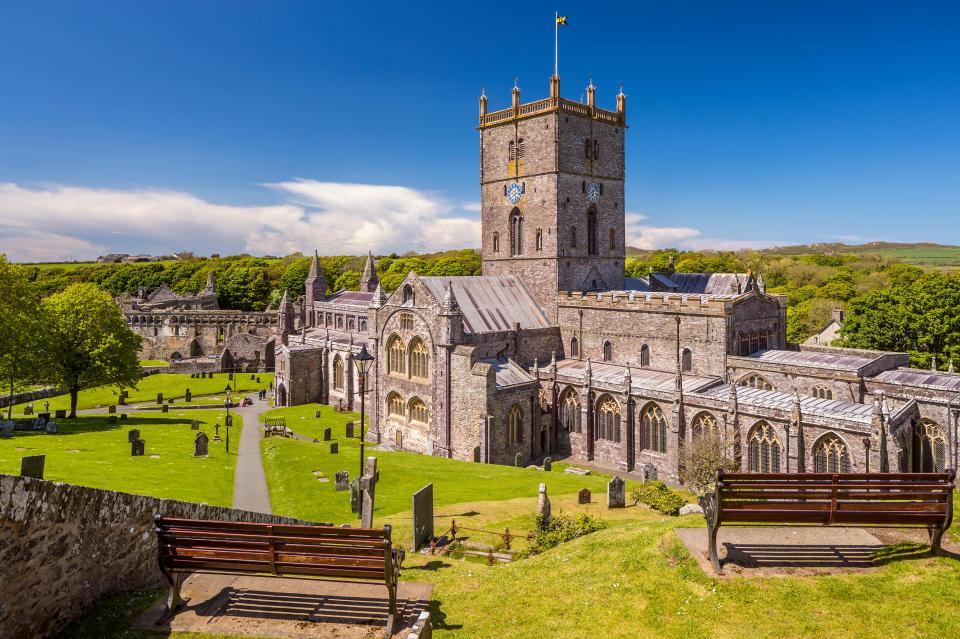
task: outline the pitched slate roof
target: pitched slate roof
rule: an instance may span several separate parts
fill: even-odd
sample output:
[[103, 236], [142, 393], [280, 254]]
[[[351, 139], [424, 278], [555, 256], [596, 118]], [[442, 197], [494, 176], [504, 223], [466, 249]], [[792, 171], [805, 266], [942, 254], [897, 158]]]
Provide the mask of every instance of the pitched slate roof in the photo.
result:
[[551, 326], [546, 316], [524, 285], [516, 276], [474, 276], [440, 277], [431, 276], [418, 278], [438, 302], [444, 299], [448, 282], [452, 284], [453, 291], [463, 316], [464, 330], [468, 333], [479, 333], [511, 330], [516, 322], [524, 329], [547, 328]]
[[626, 283], [627, 289], [645, 292], [673, 292], [681, 294], [700, 295], [736, 295], [746, 291], [751, 277], [744, 273], [673, 273], [673, 274], [654, 272], [646, 278], [627, 278]]
[[365, 309], [369, 306], [374, 296], [374, 292], [369, 292], [345, 290], [334, 294], [326, 300], [326, 302], [344, 305], [351, 305], [361, 307]]
[[[806, 395], [800, 395], [801, 412], [805, 416], [813, 416], [842, 419], [869, 424], [871, 421], [873, 408], [871, 404], [863, 404], [846, 400], [824, 399]], [[749, 387], [737, 386], [737, 402], [742, 406], [752, 406], [787, 411], [791, 410], [795, 395], [788, 393], [763, 390]], [[726, 400], [730, 394], [729, 384], [723, 383], [695, 393], [700, 396]]]
[[882, 372], [870, 379], [879, 382], [910, 386], [921, 386], [954, 391], [960, 391], [960, 374], [954, 374], [916, 369], [901, 368]]
[[765, 362], [781, 364], [802, 366], [855, 372], [884, 355], [884, 353], [878, 353], [878, 358], [870, 358], [851, 355], [812, 351], [764, 350], [751, 355], [750, 358]]
[[502, 388], [527, 383], [534, 381], [534, 377], [520, 366], [511, 360], [504, 360], [493, 358], [485, 358], [478, 361], [490, 365], [495, 371], [497, 388]]
[[[639, 368], [631, 367], [631, 388], [641, 390], [675, 391], [676, 372], [661, 371], [648, 368]], [[594, 385], [604, 388], [622, 389], [626, 373], [626, 366], [602, 362], [591, 362], [591, 378]], [[557, 362], [557, 375], [563, 382], [582, 383], [587, 364], [587, 360], [564, 359]], [[686, 372], [683, 376], [683, 388], [685, 392], [694, 390], [715, 382], [719, 378], [693, 375]]]

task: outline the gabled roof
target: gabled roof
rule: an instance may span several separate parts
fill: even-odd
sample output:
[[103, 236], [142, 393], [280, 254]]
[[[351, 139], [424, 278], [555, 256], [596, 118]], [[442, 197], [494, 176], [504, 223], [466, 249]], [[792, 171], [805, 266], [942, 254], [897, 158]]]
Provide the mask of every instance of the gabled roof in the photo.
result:
[[748, 292], [751, 285], [751, 276], [746, 273], [671, 273], [655, 272], [644, 278], [626, 278], [626, 289], [644, 292], [673, 292], [681, 294], [702, 295], [736, 295]]
[[[676, 373], [646, 368], [630, 367], [631, 389], [646, 390], [675, 391]], [[626, 375], [627, 367], [617, 364], [591, 361], [591, 377], [593, 385], [604, 388], [622, 389]], [[587, 364], [586, 360], [565, 359], [557, 361], [557, 370], [558, 378], [566, 382], [579, 383], [583, 380]], [[682, 375], [684, 392], [696, 390], [718, 381], [716, 377], [699, 376], [688, 373]]]
[[960, 374], [955, 374], [917, 369], [904, 368], [885, 371], [873, 377], [873, 381], [909, 386], [928, 387], [945, 390], [960, 391]]
[[536, 379], [520, 366], [511, 360], [507, 359], [485, 358], [478, 361], [489, 365], [495, 372], [497, 389], [532, 382]]
[[[873, 408], [871, 404], [863, 404], [846, 400], [817, 398], [809, 395], [800, 395], [801, 413], [805, 416], [842, 419], [867, 424], [871, 422]], [[795, 394], [738, 386], [736, 390], [738, 404], [742, 407], [772, 408], [777, 410], [788, 411], [792, 410]], [[729, 384], [723, 383], [696, 393], [701, 396], [725, 400], [730, 396]]]
[[345, 305], [351, 305], [359, 307], [365, 310], [369, 307], [374, 295], [373, 292], [345, 290], [334, 294], [324, 302]]
[[546, 316], [519, 278], [512, 276], [501, 276], [419, 277], [419, 279], [438, 303], [444, 299], [448, 283], [452, 284], [453, 291], [463, 317], [464, 332], [469, 333], [480, 333], [512, 330], [516, 324], [525, 329], [547, 328], [551, 326]]
[[878, 352], [876, 358], [870, 358], [844, 354], [839, 354], [815, 351], [765, 350], [749, 355], [751, 359], [772, 363], [857, 372], [865, 366], [872, 363], [886, 354]]

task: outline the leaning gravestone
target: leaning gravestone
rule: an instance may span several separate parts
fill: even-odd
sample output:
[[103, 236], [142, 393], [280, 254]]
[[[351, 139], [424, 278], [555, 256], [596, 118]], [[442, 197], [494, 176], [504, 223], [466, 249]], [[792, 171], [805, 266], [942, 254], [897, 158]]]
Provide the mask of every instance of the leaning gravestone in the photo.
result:
[[591, 490], [584, 488], [579, 491], [578, 496], [578, 504], [587, 504], [591, 503]]
[[375, 506], [375, 489], [380, 477], [380, 474], [377, 468], [377, 461], [376, 457], [367, 457], [364, 475], [360, 479], [360, 487], [362, 492], [361, 511], [361, 526], [365, 528], [373, 528], [373, 514]]
[[24, 477], [28, 477], [38, 479], [43, 479], [44, 466], [45, 460], [45, 455], [37, 455], [33, 456], [25, 456], [21, 458], [21, 469], [20, 474]]
[[62, 419], [66, 418], [66, 412], [68, 412], [64, 409], [59, 409], [55, 411], [55, 418], [58, 419]]
[[145, 441], [142, 439], [135, 439], [131, 444], [131, 456], [143, 456], [145, 449]]
[[191, 421], [191, 430], [199, 430], [200, 422], [195, 419]]
[[332, 438], [332, 431], [330, 427], [324, 429], [323, 436], [323, 440], [326, 441], [330, 441]]
[[547, 492], [547, 487], [545, 483], [539, 483], [539, 489], [537, 515], [538, 519], [538, 525], [545, 526], [549, 522], [551, 515], [551, 504]]
[[163, 404], [163, 394], [162, 392], [157, 394], [157, 402], [156, 402], [158, 405]]
[[607, 483], [607, 508], [625, 508], [625, 484], [624, 480], [616, 476]]
[[515, 466], [518, 467], [522, 467], [523, 465], [523, 457], [521, 453], [516, 453], [515, 458]]
[[15, 425], [13, 421], [7, 421], [0, 424], [0, 438], [10, 438], [12, 437]]
[[338, 442], [331, 442], [329, 446], [330, 446], [329, 450], [330, 454], [338, 454], [339, 450], [338, 449]]
[[111, 405], [109, 406], [108, 407], [108, 414], [112, 414], [116, 413], [117, 408], [116, 405]]
[[195, 448], [194, 457], [208, 456], [208, 447], [209, 439], [205, 432], [199, 432], [195, 438]]
[[343, 470], [345, 471], [337, 471], [335, 474], [335, 487], [337, 491], [344, 491], [350, 489], [349, 475], [349, 471]]
[[417, 551], [431, 541], [434, 535], [433, 490], [433, 486], [431, 482], [412, 495], [413, 551]]
[[350, 493], [351, 513], [360, 513], [361, 496], [360, 481], [359, 477], [350, 482]]
[[137, 429], [133, 429], [128, 432], [128, 442], [132, 442], [140, 438], [140, 431]]
[[552, 458], [550, 457], [546, 457], [543, 462], [543, 470], [547, 472], [548, 472], [552, 471]]
[[349, 438], [353, 438], [354, 436], [354, 424], [351, 420], [346, 423], [346, 437]]

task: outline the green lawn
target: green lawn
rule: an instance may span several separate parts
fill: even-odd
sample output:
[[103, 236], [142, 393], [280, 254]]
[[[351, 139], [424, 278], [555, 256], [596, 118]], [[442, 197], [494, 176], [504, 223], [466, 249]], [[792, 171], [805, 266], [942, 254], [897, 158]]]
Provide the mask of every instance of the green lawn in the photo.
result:
[[[271, 410], [260, 417], [285, 416], [289, 427], [297, 433], [321, 440], [319, 444], [278, 437], [263, 439], [262, 446], [264, 464], [274, 513], [322, 522], [345, 523], [356, 520], [349, 510], [349, 491], [335, 491], [334, 475], [339, 470], [349, 470], [351, 479], [359, 473], [359, 439], [345, 439], [345, 422], [359, 419], [358, 414], [338, 414], [330, 406], [311, 405]], [[458, 503], [510, 499], [520, 497], [536, 497], [539, 483], [547, 482], [549, 495], [572, 494], [585, 487], [593, 491], [597, 499], [605, 499], [606, 482], [609, 478], [594, 475], [583, 477], [556, 471], [549, 473], [506, 466], [479, 464], [404, 452], [377, 451], [368, 445], [365, 454], [377, 457], [381, 475], [376, 494], [375, 523], [383, 516], [411, 509], [411, 495], [426, 484], [433, 482], [436, 507]], [[339, 454], [329, 454], [329, 443], [322, 441], [324, 427], [332, 427], [333, 439], [339, 442]], [[331, 481], [322, 482], [313, 474], [318, 471]], [[322, 414], [320, 419], [313, 418], [318, 407]]]
[[[257, 373], [261, 380], [260, 385], [250, 378], [250, 373], [244, 374], [238, 373], [234, 375], [234, 381], [229, 381], [227, 373], [216, 373], [214, 378], [199, 379], [191, 379], [189, 374], [160, 373], [142, 378], [135, 389], [131, 389], [126, 404], [143, 403], [155, 403], [158, 393], [162, 392], [165, 399], [172, 398], [183, 400], [186, 389], [190, 389], [194, 397], [218, 395], [221, 402], [225, 388], [228, 384], [241, 394], [254, 393], [261, 388], [267, 388], [274, 379], [274, 373]], [[78, 409], [88, 409], [117, 404], [119, 392], [115, 387], [103, 386], [82, 391], [78, 398]], [[69, 409], [70, 400], [68, 395], [61, 395], [49, 399], [51, 412], [60, 409]], [[43, 400], [33, 401], [35, 412], [40, 412], [43, 407]], [[25, 403], [14, 407], [14, 414], [21, 414]]]
[[169, 367], [170, 363], [165, 360], [140, 360], [139, 364], [143, 367]]
[[[19, 475], [21, 456], [46, 454], [44, 479], [93, 487], [230, 507], [232, 500], [234, 471], [243, 418], [235, 414], [231, 432], [231, 454], [225, 453], [225, 442], [214, 442], [214, 422], [220, 422], [222, 437], [225, 411], [215, 410], [174, 411], [167, 413], [130, 413], [128, 419], [111, 426], [104, 415], [84, 415], [75, 420], [57, 420], [58, 430], [56, 434], [17, 432], [12, 439], [0, 439], [0, 472]], [[193, 457], [196, 433], [189, 425], [196, 418], [210, 438], [208, 458]], [[127, 430], [138, 428], [145, 443], [145, 456], [132, 458]]]

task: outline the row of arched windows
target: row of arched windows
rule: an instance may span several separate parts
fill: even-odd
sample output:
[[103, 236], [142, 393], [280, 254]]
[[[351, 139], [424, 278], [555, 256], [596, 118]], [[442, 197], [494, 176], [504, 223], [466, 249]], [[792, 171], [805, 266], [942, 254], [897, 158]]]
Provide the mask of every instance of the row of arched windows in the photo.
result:
[[[524, 254], [523, 248], [524, 228], [524, 216], [518, 208], [511, 210], [509, 234], [511, 256], [519, 256]], [[597, 215], [595, 207], [590, 208], [587, 218], [587, 243], [588, 255], [594, 256], [599, 254], [598, 249], [598, 238]], [[618, 237], [617, 230], [612, 227], [608, 230], [609, 252], [616, 252], [618, 245]], [[574, 225], [569, 228], [569, 248], [577, 248], [577, 229]], [[535, 250], [543, 251], [543, 229], [537, 229], [535, 236]], [[492, 238], [492, 249], [494, 253], [500, 253], [500, 232], [494, 232]]]
[[508, 142], [508, 161], [513, 161], [517, 159], [523, 159], [525, 154], [525, 143], [523, 138], [520, 138], [515, 141], [512, 140]]
[[392, 335], [387, 342], [387, 370], [389, 374], [425, 380], [429, 378], [429, 350], [421, 338], [415, 336], [406, 347], [399, 335]]
[[412, 422], [424, 423], [428, 423], [428, 411], [425, 403], [418, 397], [413, 397], [407, 403], [400, 394], [394, 391], [388, 394], [386, 400], [386, 408], [387, 416], [398, 419], [407, 419]]
[[737, 354], [741, 356], [748, 356], [757, 352], [769, 349], [776, 348], [776, 332], [772, 329], [767, 329], [749, 332], [738, 332], [736, 341], [737, 347]]
[[[681, 368], [683, 372], [688, 372], [692, 371], [692, 352], [688, 347], [681, 350]], [[602, 351], [602, 361], [607, 362], [612, 362], [614, 354], [612, 341], [607, 340], [603, 342]], [[641, 345], [639, 363], [640, 367], [645, 368], [650, 366], [650, 349], [648, 345]], [[579, 341], [575, 336], [570, 339], [570, 357], [577, 359], [580, 355]]]

